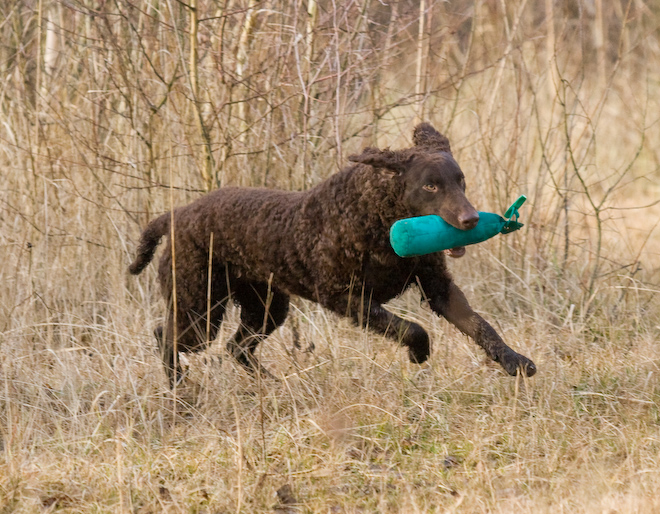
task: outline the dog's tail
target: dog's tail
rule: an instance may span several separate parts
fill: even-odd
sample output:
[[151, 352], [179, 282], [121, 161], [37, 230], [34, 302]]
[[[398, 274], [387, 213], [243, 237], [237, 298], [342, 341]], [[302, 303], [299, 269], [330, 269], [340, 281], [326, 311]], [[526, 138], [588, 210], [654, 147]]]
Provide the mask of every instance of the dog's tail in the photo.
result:
[[156, 249], [162, 237], [168, 233], [170, 227], [171, 213], [169, 212], [151, 221], [142, 233], [136, 257], [132, 264], [129, 267], [129, 272], [134, 275], [140, 274], [146, 267], [152, 259]]

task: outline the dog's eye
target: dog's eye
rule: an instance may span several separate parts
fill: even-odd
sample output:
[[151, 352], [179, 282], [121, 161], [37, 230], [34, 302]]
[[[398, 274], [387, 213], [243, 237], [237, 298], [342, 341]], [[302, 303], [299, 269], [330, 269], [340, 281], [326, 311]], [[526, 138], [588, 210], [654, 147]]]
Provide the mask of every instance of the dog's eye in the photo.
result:
[[427, 184], [423, 186], [423, 189], [429, 192], [430, 192], [434, 193], [438, 191], [438, 187], [436, 185], [432, 184]]

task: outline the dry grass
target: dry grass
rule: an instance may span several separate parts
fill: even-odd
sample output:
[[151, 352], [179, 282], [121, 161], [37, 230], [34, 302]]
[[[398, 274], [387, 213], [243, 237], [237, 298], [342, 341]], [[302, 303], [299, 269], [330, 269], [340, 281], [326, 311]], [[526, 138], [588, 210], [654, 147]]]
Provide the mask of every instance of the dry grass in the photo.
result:
[[[529, 0], [490, 2], [426, 2], [426, 23], [419, 31], [419, 2], [310, 2], [198, 1], [197, 52], [190, 48], [191, 19], [184, 3], [172, 2], [0, 2], [0, 139], [0, 409], [0, 512], [324, 512], [490, 512], [651, 513], [660, 510], [660, 348], [659, 273], [660, 62], [658, 2], [582, 3]], [[172, 398], [150, 335], [162, 313], [153, 266], [137, 280], [125, 272], [141, 227], [154, 214], [197, 197], [203, 190], [231, 183], [304, 189], [344, 166], [347, 155], [367, 144], [405, 146], [420, 115], [445, 131], [468, 178], [469, 195], [480, 210], [502, 211], [520, 192], [528, 194], [523, 231], [470, 248], [466, 258], [451, 263], [459, 285], [512, 346], [533, 358], [540, 372], [530, 380], [513, 380], [492, 365], [472, 343], [420, 305], [415, 293], [396, 300], [390, 308], [429, 327], [436, 346], [429, 365], [411, 366], [400, 349], [305, 302], [297, 301], [290, 321], [263, 346], [263, 360], [282, 382], [254, 382], [227, 360], [220, 342], [208, 353], [216, 358], [190, 357], [190, 379]], [[235, 311], [222, 328], [224, 340], [237, 325]], [[294, 347], [293, 322], [299, 331], [301, 350]]]

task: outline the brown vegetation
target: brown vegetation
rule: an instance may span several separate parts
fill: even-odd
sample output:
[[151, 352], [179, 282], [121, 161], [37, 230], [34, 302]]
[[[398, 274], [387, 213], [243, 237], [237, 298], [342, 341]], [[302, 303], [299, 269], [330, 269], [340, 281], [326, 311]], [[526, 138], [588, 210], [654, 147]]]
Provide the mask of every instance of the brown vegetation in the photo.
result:
[[[660, 65], [658, 1], [603, 1], [503, 0], [440, 2], [234, 0], [175, 2], [21, 0], [0, 2], [0, 330], [0, 508], [9, 511], [272, 512], [277, 490], [288, 483], [297, 508], [317, 512], [532, 512], [658, 512], [658, 466], [659, 269]], [[294, 191], [308, 190], [346, 165], [347, 157], [367, 146], [405, 148], [413, 125], [426, 118], [450, 138], [454, 155], [467, 176], [471, 202], [478, 210], [502, 212], [520, 192], [527, 194], [522, 231], [469, 248], [467, 257], [449, 265], [478, 312], [487, 312], [504, 338], [534, 358], [541, 371], [532, 379], [507, 380], [450, 326], [420, 309], [418, 298], [407, 294], [387, 306], [396, 316], [426, 326], [436, 344], [427, 365], [411, 367], [390, 345], [301, 300], [292, 303], [290, 316], [259, 355], [282, 383], [267, 387], [238, 374], [230, 361], [190, 365], [192, 386], [171, 393], [166, 388], [150, 328], [161, 322], [155, 272], [136, 282], [125, 271], [141, 230], [154, 215], [188, 203], [219, 186], [263, 186]], [[238, 325], [238, 313], [229, 309], [219, 336], [226, 341]]]

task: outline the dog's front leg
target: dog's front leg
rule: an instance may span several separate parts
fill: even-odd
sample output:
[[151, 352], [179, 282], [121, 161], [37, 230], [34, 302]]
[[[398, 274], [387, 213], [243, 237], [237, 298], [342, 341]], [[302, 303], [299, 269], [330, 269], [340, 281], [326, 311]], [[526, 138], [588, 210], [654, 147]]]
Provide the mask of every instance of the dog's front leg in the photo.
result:
[[520, 372], [530, 377], [536, 373], [536, 366], [531, 360], [508, 347], [490, 324], [472, 310], [464, 294], [454, 283], [450, 282], [446, 294], [438, 295], [431, 298], [429, 303], [432, 309], [457, 327], [460, 331], [469, 336], [481, 347], [485, 350], [488, 356], [502, 366], [506, 372], [513, 376]]
[[429, 336], [423, 328], [417, 324], [403, 319], [385, 309], [381, 304], [355, 296], [346, 296], [331, 298], [321, 304], [338, 314], [352, 318], [356, 324], [374, 331], [397, 341], [408, 349], [409, 358], [412, 363], [421, 363], [427, 360], [430, 354]]

